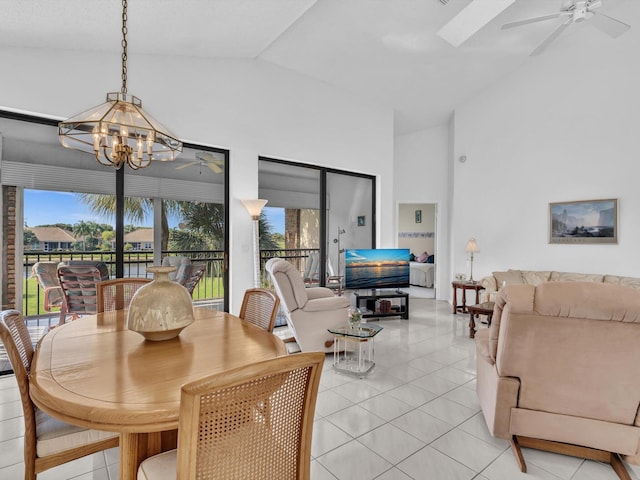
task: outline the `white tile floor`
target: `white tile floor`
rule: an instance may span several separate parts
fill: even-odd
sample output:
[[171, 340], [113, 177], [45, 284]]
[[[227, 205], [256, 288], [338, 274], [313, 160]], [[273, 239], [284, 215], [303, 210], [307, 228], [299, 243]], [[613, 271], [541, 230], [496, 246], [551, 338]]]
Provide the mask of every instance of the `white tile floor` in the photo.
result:
[[[616, 480], [617, 476], [609, 466], [590, 461], [525, 449], [524, 455], [528, 465], [528, 474], [521, 474], [506, 441], [492, 438], [486, 428], [475, 393], [475, 354], [473, 340], [468, 339], [467, 315], [452, 315], [449, 304], [432, 300], [411, 298], [411, 320], [386, 319], [379, 322], [385, 328], [375, 339], [375, 369], [368, 377], [361, 379], [336, 373], [331, 369], [332, 355], [327, 356], [318, 399], [313, 438], [311, 476], [313, 480], [422, 480], [426, 479], [479, 480]], [[0, 479], [23, 479], [22, 438], [23, 428], [18, 394], [13, 377], [0, 377]], [[113, 449], [53, 469], [40, 475], [39, 480], [113, 480], [118, 478], [118, 449]], [[628, 465], [633, 478], [640, 480], [640, 468]]]

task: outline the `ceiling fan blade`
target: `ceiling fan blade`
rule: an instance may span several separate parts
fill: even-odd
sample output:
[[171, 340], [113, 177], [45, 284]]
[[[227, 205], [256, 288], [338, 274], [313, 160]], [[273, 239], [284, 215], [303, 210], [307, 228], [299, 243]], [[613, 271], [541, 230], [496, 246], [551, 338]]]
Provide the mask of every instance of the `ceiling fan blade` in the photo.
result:
[[183, 169], [193, 165], [196, 165], [200, 163], [201, 162], [196, 161], [192, 161], [179, 166], [174, 169], [178, 170]]
[[624, 33], [631, 28], [630, 25], [599, 12], [593, 11], [594, 16], [589, 21], [592, 25], [612, 37], [616, 38]]
[[569, 19], [558, 27], [548, 36], [544, 40], [533, 52], [531, 52], [530, 56], [534, 56], [539, 54], [551, 43], [573, 22]]
[[557, 18], [563, 15], [567, 15], [567, 12], [560, 12], [558, 13], [552, 14], [528, 19], [519, 21], [512, 22], [502, 25], [501, 29], [507, 29], [517, 27], [523, 25], [544, 21]]
[[207, 162], [207, 165], [214, 173], [219, 174], [223, 172], [222, 168], [216, 163], [212, 162]]
[[206, 162], [210, 162], [216, 160], [216, 157], [210, 152], [197, 152], [196, 154], [196, 158], [202, 161]]

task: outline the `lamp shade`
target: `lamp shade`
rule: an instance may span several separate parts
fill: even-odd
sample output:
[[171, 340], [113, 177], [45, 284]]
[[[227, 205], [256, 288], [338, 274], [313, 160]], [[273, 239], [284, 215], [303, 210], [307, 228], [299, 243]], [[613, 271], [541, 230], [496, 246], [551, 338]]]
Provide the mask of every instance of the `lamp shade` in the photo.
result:
[[267, 204], [268, 200], [260, 199], [244, 199], [246, 200], [241, 200], [243, 204], [249, 213], [253, 217], [251, 218], [259, 217], [264, 206]]
[[465, 251], [468, 252], [475, 253], [479, 252], [478, 246], [477, 246], [475, 238], [470, 238], [466, 246]]

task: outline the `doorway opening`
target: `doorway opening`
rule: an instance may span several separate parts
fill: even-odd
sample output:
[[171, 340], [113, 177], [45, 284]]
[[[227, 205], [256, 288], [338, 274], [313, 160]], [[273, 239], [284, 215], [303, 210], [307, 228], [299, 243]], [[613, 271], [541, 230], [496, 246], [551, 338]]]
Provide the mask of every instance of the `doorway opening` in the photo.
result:
[[409, 294], [414, 297], [436, 299], [436, 280], [437, 256], [436, 225], [437, 205], [433, 203], [403, 203], [398, 205], [398, 212], [397, 216], [398, 222], [398, 238], [397, 242], [398, 248], [406, 248], [410, 250], [411, 254]]

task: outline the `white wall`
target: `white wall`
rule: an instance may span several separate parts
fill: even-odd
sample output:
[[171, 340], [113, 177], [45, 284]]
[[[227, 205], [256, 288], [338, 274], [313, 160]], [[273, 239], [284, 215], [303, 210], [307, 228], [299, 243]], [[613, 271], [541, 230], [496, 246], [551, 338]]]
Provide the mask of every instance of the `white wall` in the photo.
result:
[[[640, 172], [640, 118], [640, 63], [638, 58], [640, 39], [640, 7], [637, 2], [627, 2], [615, 10], [615, 16], [635, 26], [615, 41], [587, 24], [566, 32], [540, 56], [530, 58], [524, 67], [456, 110], [453, 159], [466, 154], [466, 163], [453, 162], [454, 178], [451, 248], [454, 271], [465, 271], [465, 245], [469, 237], [476, 237], [480, 252], [475, 256], [474, 277], [480, 278], [492, 271], [510, 268], [553, 270], [638, 276], [640, 261], [638, 252], [640, 196], [637, 177]], [[561, 245], [548, 243], [548, 202], [595, 199], [619, 198], [619, 233], [617, 245]], [[400, 183], [401, 172], [395, 180]]]
[[449, 125], [442, 125], [434, 128], [396, 137], [394, 148], [394, 176], [395, 204], [413, 203], [414, 204], [431, 203], [436, 205], [436, 251], [438, 255], [436, 274], [436, 295], [438, 299], [448, 299], [450, 277], [448, 240], [449, 236], [448, 215], [449, 204], [448, 193], [452, 187], [450, 175], [448, 171], [449, 159]]
[[[146, 109], [183, 140], [230, 149], [230, 161], [231, 311], [237, 314], [244, 290], [252, 285], [251, 220], [239, 200], [258, 196], [258, 155], [316, 164], [375, 175], [378, 181], [377, 211], [378, 215], [377, 235], [379, 246], [391, 245], [394, 237], [393, 166], [393, 114], [390, 109], [365, 104], [355, 97], [322, 83], [261, 61], [200, 59], [139, 56], [129, 53], [128, 92], [141, 98]], [[105, 93], [120, 90], [120, 55], [80, 52], [55, 52], [37, 49], [20, 49], [0, 47], [0, 62], [12, 73], [0, 76], [0, 106], [64, 118], [104, 102]]]

